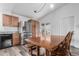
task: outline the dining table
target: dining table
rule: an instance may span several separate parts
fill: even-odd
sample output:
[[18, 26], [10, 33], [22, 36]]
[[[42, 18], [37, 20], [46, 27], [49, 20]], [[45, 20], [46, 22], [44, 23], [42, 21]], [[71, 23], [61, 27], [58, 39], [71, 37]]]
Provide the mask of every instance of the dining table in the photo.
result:
[[53, 49], [59, 45], [65, 38], [65, 36], [61, 35], [53, 35], [49, 36], [43, 37], [44, 36], [40, 37], [41, 36], [37, 37], [31, 37], [27, 40], [28, 39], [24, 40], [27, 41], [29, 43], [37, 46], [37, 54], [39, 57], [40, 53], [39, 51], [40, 49], [38, 48], [42, 47], [46, 49], [46, 55], [48, 56], [49, 55], [49, 51]]

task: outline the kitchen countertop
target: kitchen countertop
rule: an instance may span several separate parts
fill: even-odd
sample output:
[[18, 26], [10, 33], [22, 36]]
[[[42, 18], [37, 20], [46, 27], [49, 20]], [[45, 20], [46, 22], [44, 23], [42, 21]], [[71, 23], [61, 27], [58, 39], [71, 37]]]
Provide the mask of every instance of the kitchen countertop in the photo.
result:
[[0, 34], [11, 34], [15, 32], [8, 31], [6, 32], [0, 32]]

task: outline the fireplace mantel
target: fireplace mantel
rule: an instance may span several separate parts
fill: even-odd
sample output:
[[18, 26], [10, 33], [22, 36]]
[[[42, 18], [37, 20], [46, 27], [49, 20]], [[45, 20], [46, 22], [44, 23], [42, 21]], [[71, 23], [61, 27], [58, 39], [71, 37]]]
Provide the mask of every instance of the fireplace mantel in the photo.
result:
[[[1, 32], [0, 37], [0, 47], [1, 49], [4, 48], [12, 46], [12, 34], [7, 33], [9, 34], [5, 33], [7, 34], [2, 34]], [[7, 42], [7, 40], [8, 40], [8, 41]], [[11, 44], [8, 44], [9, 43]]]

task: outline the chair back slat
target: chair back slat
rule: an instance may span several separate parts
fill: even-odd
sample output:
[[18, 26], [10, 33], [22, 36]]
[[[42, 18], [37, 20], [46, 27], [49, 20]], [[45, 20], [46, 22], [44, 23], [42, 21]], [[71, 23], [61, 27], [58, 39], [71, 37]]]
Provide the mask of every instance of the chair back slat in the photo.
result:
[[[70, 45], [73, 33], [74, 32], [68, 32], [68, 33], [63, 41], [59, 44], [57, 49], [55, 51], [61, 55], [65, 55], [69, 53], [70, 53]], [[63, 53], [62, 54], [62, 52], [63, 52]]]
[[65, 44], [67, 49], [70, 49], [70, 45], [73, 33], [74, 32], [69, 32], [65, 38]]

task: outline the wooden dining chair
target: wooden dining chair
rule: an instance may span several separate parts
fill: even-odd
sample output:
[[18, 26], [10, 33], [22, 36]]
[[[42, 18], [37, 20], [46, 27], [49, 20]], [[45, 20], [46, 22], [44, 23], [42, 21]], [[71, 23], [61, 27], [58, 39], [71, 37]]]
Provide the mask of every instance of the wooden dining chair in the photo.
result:
[[[36, 45], [34, 45], [30, 47], [30, 51], [32, 56], [43, 56], [44, 54], [44, 48], [41, 47]], [[39, 44], [40, 37], [36, 37], [32, 39], [36, 40], [34, 41], [38, 41]], [[42, 52], [41, 53], [41, 51], [42, 51]]]
[[[37, 46], [32, 44], [29, 44], [28, 46], [30, 54], [33, 56], [38, 56], [39, 55], [39, 51], [40, 47]], [[33, 37], [29, 39], [33, 39], [35, 41], [39, 41], [40, 37]]]
[[71, 55], [70, 49], [70, 45], [73, 33], [74, 32], [68, 32], [68, 33], [65, 38], [56, 48], [57, 49], [52, 49], [51, 54], [55, 56], [62, 56]]
[[36, 45], [28, 44], [29, 51], [30, 55], [34, 55], [33, 52], [34, 51], [36, 50]]
[[32, 51], [36, 50], [36, 45], [35, 45], [28, 43], [24, 45], [24, 48], [27, 49], [27, 50], [29, 54], [29, 55], [33, 55], [33, 52]]

